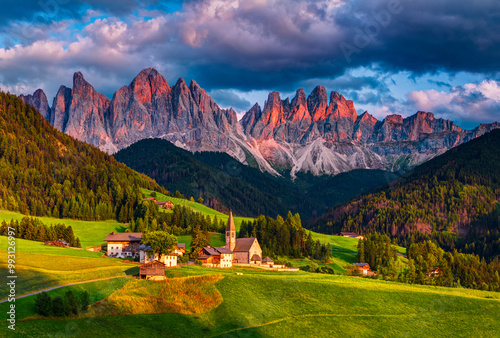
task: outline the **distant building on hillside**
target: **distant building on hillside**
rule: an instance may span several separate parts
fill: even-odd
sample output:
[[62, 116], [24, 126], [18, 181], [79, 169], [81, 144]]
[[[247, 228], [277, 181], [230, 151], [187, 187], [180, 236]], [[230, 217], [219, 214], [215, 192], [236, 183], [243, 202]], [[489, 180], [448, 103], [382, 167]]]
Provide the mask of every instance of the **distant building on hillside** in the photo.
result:
[[201, 261], [203, 266], [215, 268], [228, 268], [232, 267], [233, 257], [233, 252], [225, 247], [203, 247], [198, 253], [198, 260]]
[[66, 242], [62, 240], [57, 240], [53, 241], [47, 241], [43, 243], [46, 245], [48, 245], [62, 247], [66, 247], [66, 248], [70, 246], [69, 243]]
[[150, 198], [146, 198], [143, 200], [148, 201], [152, 201], [156, 203], [157, 202], [156, 198], [152, 197]]
[[340, 236], [344, 237], [348, 237], [353, 238], [364, 240], [365, 238], [364, 236], [356, 234], [357, 233], [351, 232], [342, 232], [341, 231]]
[[112, 232], [103, 240], [107, 242], [107, 255], [111, 257], [123, 258], [130, 257], [135, 257], [136, 253], [138, 253], [141, 239], [142, 237], [142, 233], [118, 233]]
[[164, 280], [165, 278], [165, 265], [162, 263], [157, 261], [154, 261], [147, 263], [140, 266], [140, 270], [139, 275], [141, 279], [158, 280]]
[[158, 201], [154, 202], [159, 206], [159, 208], [163, 209], [172, 210], [174, 206], [174, 204], [170, 201]]
[[368, 263], [354, 263], [354, 265], [362, 275], [369, 275], [373, 274], [370, 267]]

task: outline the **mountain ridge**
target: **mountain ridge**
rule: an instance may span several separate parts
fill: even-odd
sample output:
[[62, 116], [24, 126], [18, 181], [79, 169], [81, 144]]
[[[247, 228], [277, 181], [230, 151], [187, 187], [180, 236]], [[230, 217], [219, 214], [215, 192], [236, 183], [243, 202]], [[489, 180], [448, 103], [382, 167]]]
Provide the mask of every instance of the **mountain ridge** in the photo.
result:
[[299, 172], [310, 172], [315, 175], [328, 174], [337, 174], [355, 169], [375, 169], [394, 170], [411, 168], [451, 148], [475, 138], [493, 129], [500, 128], [500, 123], [484, 124], [472, 130], [463, 130], [452, 121], [434, 117], [433, 113], [420, 111], [404, 119], [402, 115], [388, 115], [381, 122], [367, 112], [358, 115], [353, 102], [334, 90], [328, 94], [324, 86], [317, 86], [308, 97], [302, 89], [298, 89], [294, 97], [282, 100], [278, 91], [271, 92], [262, 109], [258, 102], [238, 121], [236, 113], [233, 109], [222, 109], [193, 79], [188, 86], [181, 77], [172, 88], [162, 75], [152, 67], [141, 71], [128, 86], [124, 86], [114, 93], [112, 100], [96, 91], [84, 78], [80, 72], [74, 73], [73, 88], [61, 86], [49, 110], [45, 93], [38, 89], [33, 95], [19, 96], [27, 103], [33, 104], [54, 127], [78, 139], [96, 146], [109, 153], [114, 153], [144, 138], [163, 138], [184, 149], [191, 151], [223, 151], [244, 164], [255, 162], [260, 169], [276, 176], [288, 170], [293, 178]]

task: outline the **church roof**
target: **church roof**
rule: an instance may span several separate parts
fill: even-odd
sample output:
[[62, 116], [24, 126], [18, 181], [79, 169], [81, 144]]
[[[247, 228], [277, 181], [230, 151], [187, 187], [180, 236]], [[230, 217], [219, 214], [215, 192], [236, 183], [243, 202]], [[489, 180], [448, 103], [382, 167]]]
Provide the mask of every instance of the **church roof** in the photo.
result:
[[236, 232], [234, 222], [232, 214], [232, 211], [230, 211], [230, 212], [226, 229], [226, 231]]
[[255, 241], [258, 239], [254, 238], [237, 238], [235, 247], [233, 251], [236, 252], [248, 252], [252, 246], [254, 242]]

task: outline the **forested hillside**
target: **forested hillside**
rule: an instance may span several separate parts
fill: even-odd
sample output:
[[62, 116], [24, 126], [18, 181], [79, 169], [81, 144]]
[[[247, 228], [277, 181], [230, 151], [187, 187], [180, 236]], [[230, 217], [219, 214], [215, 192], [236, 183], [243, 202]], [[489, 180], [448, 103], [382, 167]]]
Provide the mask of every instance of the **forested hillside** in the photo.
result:
[[114, 158], [87, 144], [76, 140], [56, 130], [30, 105], [25, 105], [17, 96], [0, 93], [0, 208], [38, 216], [50, 216], [91, 220], [116, 218], [123, 222], [132, 219], [134, 208], [142, 198], [141, 187], [160, 191], [164, 191], [156, 182], [116, 161]]
[[369, 189], [373, 189], [389, 182], [396, 178], [394, 174], [380, 170], [357, 170], [332, 177], [327, 175], [317, 177], [310, 174], [299, 173], [297, 178], [293, 181], [284, 177], [275, 177], [250, 166], [242, 164], [225, 153], [209, 152], [192, 153], [177, 147], [165, 140], [157, 139], [142, 140], [115, 154], [115, 158], [132, 168], [151, 177], [170, 191], [179, 191], [188, 198], [192, 196], [196, 199], [201, 196], [204, 200], [204, 204], [219, 211], [228, 212], [231, 208], [237, 215], [252, 216], [263, 214], [275, 217], [279, 215], [285, 216], [290, 211], [299, 213], [304, 220], [322, 213], [329, 207], [342, 202]]
[[398, 239], [399, 244], [407, 245], [419, 239], [434, 238], [445, 247], [452, 249], [457, 246], [465, 252], [478, 254], [484, 257], [498, 256], [500, 247], [498, 202], [500, 198], [500, 131], [494, 130], [486, 135], [455, 148], [417, 168], [407, 177], [399, 180], [393, 184], [377, 191], [352, 200], [348, 203], [331, 209], [320, 218], [310, 223], [310, 228], [325, 233], [337, 233], [341, 231], [352, 231], [360, 233], [370, 233], [377, 232], [386, 233]]

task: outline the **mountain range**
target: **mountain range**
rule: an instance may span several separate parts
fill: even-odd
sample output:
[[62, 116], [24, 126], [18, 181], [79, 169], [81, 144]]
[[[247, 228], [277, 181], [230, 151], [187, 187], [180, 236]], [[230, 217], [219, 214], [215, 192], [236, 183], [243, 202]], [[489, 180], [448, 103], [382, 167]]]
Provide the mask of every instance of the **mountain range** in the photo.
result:
[[289, 173], [294, 178], [298, 172], [309, 172], [315, 175], [328, 174], [337, 174], [355, 169], [382, 169], [391, 171], [413, 167], [454, 147], [500, 127], [499, 123], [483, 124], [472, 130], [464, 130], [451, 121], [437, 118], [432, 113], [420, 112], [404, 119], [401, 115], [389, 115], [381, 122], [367, 112], [358, 116], [354, 103], [335, 91], [328, 94], [323, 86], [317, 86], [308, 97], [302, 89], [297, 90], [293, 99], [281, 99], [279, 92], [271, 92], [262, 108], [256, 103], [239, 122], [234, 109], [222, 109], [193, 79], [188, 86], [184, 80], [180, 78], [172, 88], [162, 75], [151, 67], [140, 72], [129, 85], [121, 88], [110, 99], [95, 90], [84, 78], [80, 71], [74, 74], [72, 88], [61, 86], [50, 107], [45, 93], [39, 89], [33, 95], [19, 96], [26, 102], [33, 105], [58, 130], [112, 154], [140, 140], [148, 138], [163, 138], [188, 151], [212, 151], [225, 152], [242, 163], [251, 165], [275, 175]]

